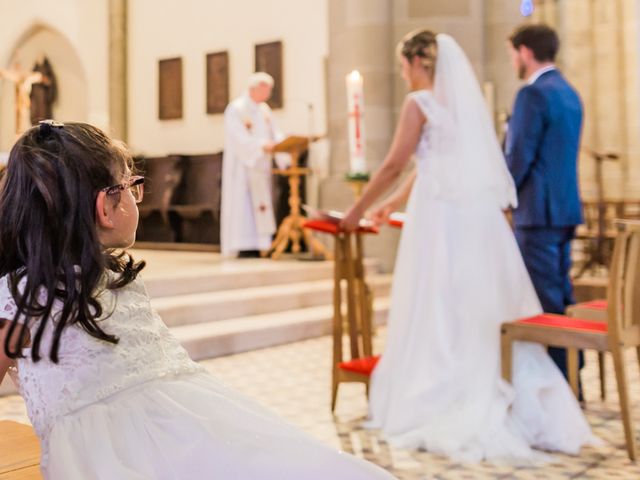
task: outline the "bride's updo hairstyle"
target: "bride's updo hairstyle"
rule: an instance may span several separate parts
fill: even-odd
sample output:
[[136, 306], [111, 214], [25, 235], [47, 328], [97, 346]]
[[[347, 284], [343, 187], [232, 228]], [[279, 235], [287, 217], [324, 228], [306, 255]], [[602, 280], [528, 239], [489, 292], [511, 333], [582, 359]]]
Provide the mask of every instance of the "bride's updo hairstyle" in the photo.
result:
[[429, 30], [418, 30], [408, 33], [398, 45], [398, 53], [407, 59], [411, 63], [415, 57], [419, 57], [421, 65], [432, 75], [434, 74], [437, 57], [437, 45], [436, 34]]

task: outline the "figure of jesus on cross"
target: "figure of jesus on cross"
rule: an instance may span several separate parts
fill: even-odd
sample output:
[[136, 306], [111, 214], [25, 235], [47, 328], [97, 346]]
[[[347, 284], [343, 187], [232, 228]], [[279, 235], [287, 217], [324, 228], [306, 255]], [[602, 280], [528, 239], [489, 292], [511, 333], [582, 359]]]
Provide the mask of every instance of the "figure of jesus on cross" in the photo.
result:
[[46, 76], [39, 72], [26, 71], [22, 69], [18, 60], [16, 60], [10, 69], [0, 69], [0, 79], [6, 79], [14, 84], [15, 94], [15, 132], [17, 137], [19, 136], [30, 127], [30, 113], [31, 104], [30, 95], [33, 84], [48, 84], [49, 80]]

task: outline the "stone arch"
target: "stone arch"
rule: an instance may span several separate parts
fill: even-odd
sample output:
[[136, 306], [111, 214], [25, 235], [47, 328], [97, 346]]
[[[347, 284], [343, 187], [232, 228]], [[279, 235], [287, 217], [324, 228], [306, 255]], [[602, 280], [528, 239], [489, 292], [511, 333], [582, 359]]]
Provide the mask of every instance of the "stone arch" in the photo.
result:
[[[53, 108], [54, 118], [64, 121], [87, 121], [89, 105], [87, 78], [86, 71], [75, 48], [66, 36], [58, 30], [51, 26], [40, 22], [35, 22], [23, 31], [17, 37], [11, 48], [0, 57], [0, 66], [7, 68], [11, 66], [15, 59], [19, 59], [22, 69], [31, 69], [39, 55], [46, 55], [52, 65], [57, 79], [58, 89], [58, 98]], [[15, 140], [15, 117], [14, 113], [15, 97], [12, 83], [3, 80], [0, 84], [0, 151], [5, 151], [9, 149]]]

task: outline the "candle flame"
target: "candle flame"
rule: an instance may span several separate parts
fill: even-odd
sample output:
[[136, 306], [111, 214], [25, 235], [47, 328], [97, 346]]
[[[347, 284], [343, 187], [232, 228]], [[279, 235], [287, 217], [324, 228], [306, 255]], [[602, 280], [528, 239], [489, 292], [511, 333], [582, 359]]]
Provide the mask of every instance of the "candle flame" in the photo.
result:
[[347, 76], [349, 76], [349, 80], [356, 82], [361, 80], [362, 78], [361, 74], [356, 70], [354, 70]]

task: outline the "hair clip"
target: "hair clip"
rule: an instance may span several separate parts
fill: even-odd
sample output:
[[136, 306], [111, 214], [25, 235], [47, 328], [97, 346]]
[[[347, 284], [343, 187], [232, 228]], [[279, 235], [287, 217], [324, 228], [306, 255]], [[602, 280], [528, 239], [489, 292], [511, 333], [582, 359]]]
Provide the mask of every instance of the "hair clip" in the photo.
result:
[[52, 128], [62, 128], [65, 126], [63, 122], [60, 122], [55, 120], [49, 119], [45, 119], [47, 120], [42, 120], [38, 122], [41, 128], [42, 127], [46, 125]]
[[41, 141], [46, 141], [50, 139], [54, 128], [57, 129], [61, 129], [64, 127], [64, 123], [54, 120], [48, 119], [37, 122], [39, 123], [38, 135]]

